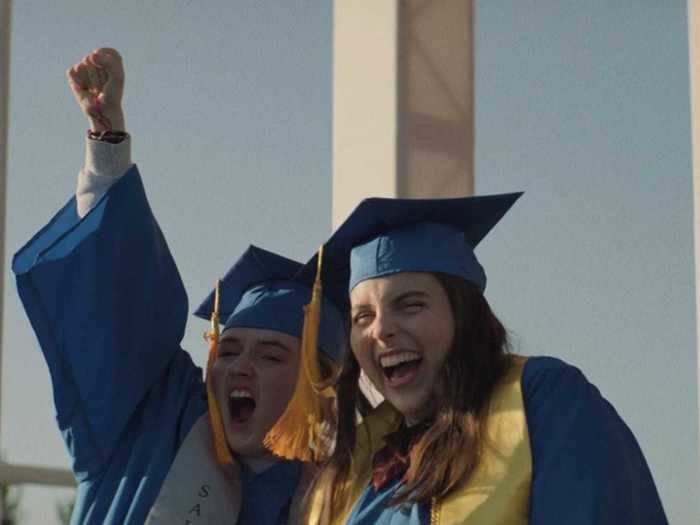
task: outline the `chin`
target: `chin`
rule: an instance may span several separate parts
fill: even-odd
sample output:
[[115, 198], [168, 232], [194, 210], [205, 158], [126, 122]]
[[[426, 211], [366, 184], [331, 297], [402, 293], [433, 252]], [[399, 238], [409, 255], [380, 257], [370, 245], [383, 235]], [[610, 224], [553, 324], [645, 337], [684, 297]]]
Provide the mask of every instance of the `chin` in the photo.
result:
[[407, 419], [418, 421], [430, 416], [429, 403], [429, 396], [388, 396], [386, 399]]
[[229, 447], [232, 451], [234, 455], [238, 456], [254, 458], [264, 456], [271, 453], [260, 443], [245, 443], [235, 442], [238, 440], [228, 440]]
[[251, 432], [238, 429], [226, 429], [226, 440], [229, 447], [234, 454], [243, 455], [249, 455], [256, 452], [259, 449], [263, 448], [262, 441], [261, 439], [257, 439]]

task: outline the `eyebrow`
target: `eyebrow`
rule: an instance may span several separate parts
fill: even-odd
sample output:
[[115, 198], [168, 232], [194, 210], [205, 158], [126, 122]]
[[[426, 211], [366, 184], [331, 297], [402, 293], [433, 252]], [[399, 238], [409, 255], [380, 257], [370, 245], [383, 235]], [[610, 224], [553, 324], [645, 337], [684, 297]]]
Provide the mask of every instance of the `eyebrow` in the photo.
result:
[[426, 298], [430, 295], [424, 291], [416, 290], [404, 292], [393, 298], [391, 300], [392, 303], [397, 303], [410, 298]]
[[[390, 303], [395, 304], [399, 303], [407, 299], [414, 298], [425, 298], [429, 297], [429, 293], [419, 290], [408, 290], [410, 291], [403, 292], [396, 296], [390, 299]], [[351, 312], [355, 312], [371, 306], [366, 303], [361, 303], [363, 304], [356, 305], [351, 308]]]
[[279, 341], [275, 340], [261, 340], [256, 342], [257, 345], [264, 346], [271, 346], [282, 349], [283, 350], [287, 352], [290, 352], [290, 350], [286, 345]]
[[[285, 352], [290, 353], [291, 349], [287, 347], [284, 343], [273, 339], [265, 339], [254, 342], [256, 346], [275, 347], [273, 348], [279, 349]], [[239, 337], [231, 336], [220, 339], [220, 345], [231, 345], [240, 347], [244, 346], [244, 343]]]

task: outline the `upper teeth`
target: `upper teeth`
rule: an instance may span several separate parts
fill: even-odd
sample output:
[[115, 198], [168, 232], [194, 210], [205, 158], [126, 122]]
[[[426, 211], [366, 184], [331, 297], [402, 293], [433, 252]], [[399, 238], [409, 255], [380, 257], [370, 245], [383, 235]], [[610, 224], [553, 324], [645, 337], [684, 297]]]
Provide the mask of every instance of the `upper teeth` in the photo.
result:
[[230, 394], [231, 399], [232, 398], [252, 398], [252, 396], [249, 391], [243, 390], [233, 390]]
[[395, 366], [402, 363], [412, 361], [420, 358], [420, 356], [417, 352], [409, 351], [403, 351], [403, 352], [387, 355], [381, 356], [379, 360], [382, 367], [390, 367]]

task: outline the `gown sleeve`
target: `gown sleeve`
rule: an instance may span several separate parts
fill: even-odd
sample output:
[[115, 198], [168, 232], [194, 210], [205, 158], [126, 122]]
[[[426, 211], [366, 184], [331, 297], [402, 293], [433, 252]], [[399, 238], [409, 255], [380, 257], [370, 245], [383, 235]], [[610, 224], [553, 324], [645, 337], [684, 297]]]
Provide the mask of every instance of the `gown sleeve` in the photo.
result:
[[84, 217], [79, 217], [74, 198], [14, 256], [13, 263], [19, 294], [45, 357], [51, 376], [58, 423], [74, 461], [73, 468], [79, 480], [103, 468], [114, 453], [140, 403], [179, 352], [187, 315], [187, 299], [181, 279], [160, 229], [149, 207], [137, 167], [133, 167], [107, 191]]
[[530, 505], [530, 525], [609, 525], [627, 523], [639, 525], [651, 525], [668, 524], [663, 508], [649, 468], [633, 434], [611, 405], [578, 369], [554, 358], [531, 358], [526, 365], [522, 379], [524, 399], [533, 458], [533, 474]]

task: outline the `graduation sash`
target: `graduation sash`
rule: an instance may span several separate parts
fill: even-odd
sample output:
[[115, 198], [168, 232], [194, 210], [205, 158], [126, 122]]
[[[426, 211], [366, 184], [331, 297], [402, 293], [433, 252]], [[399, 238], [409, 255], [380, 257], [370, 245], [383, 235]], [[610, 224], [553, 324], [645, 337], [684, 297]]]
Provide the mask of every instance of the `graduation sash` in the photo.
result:
[[218, 464], [211, 450], [212, 439], [208, 416], [205, 414], [200, 417], [186, 437], [175, 458], [156, 500], [145, 522], [149, 525], [220, 525], [236, 523], [240, 511], [241, 501], [241, 485], [237, 462], [224, 466]]

